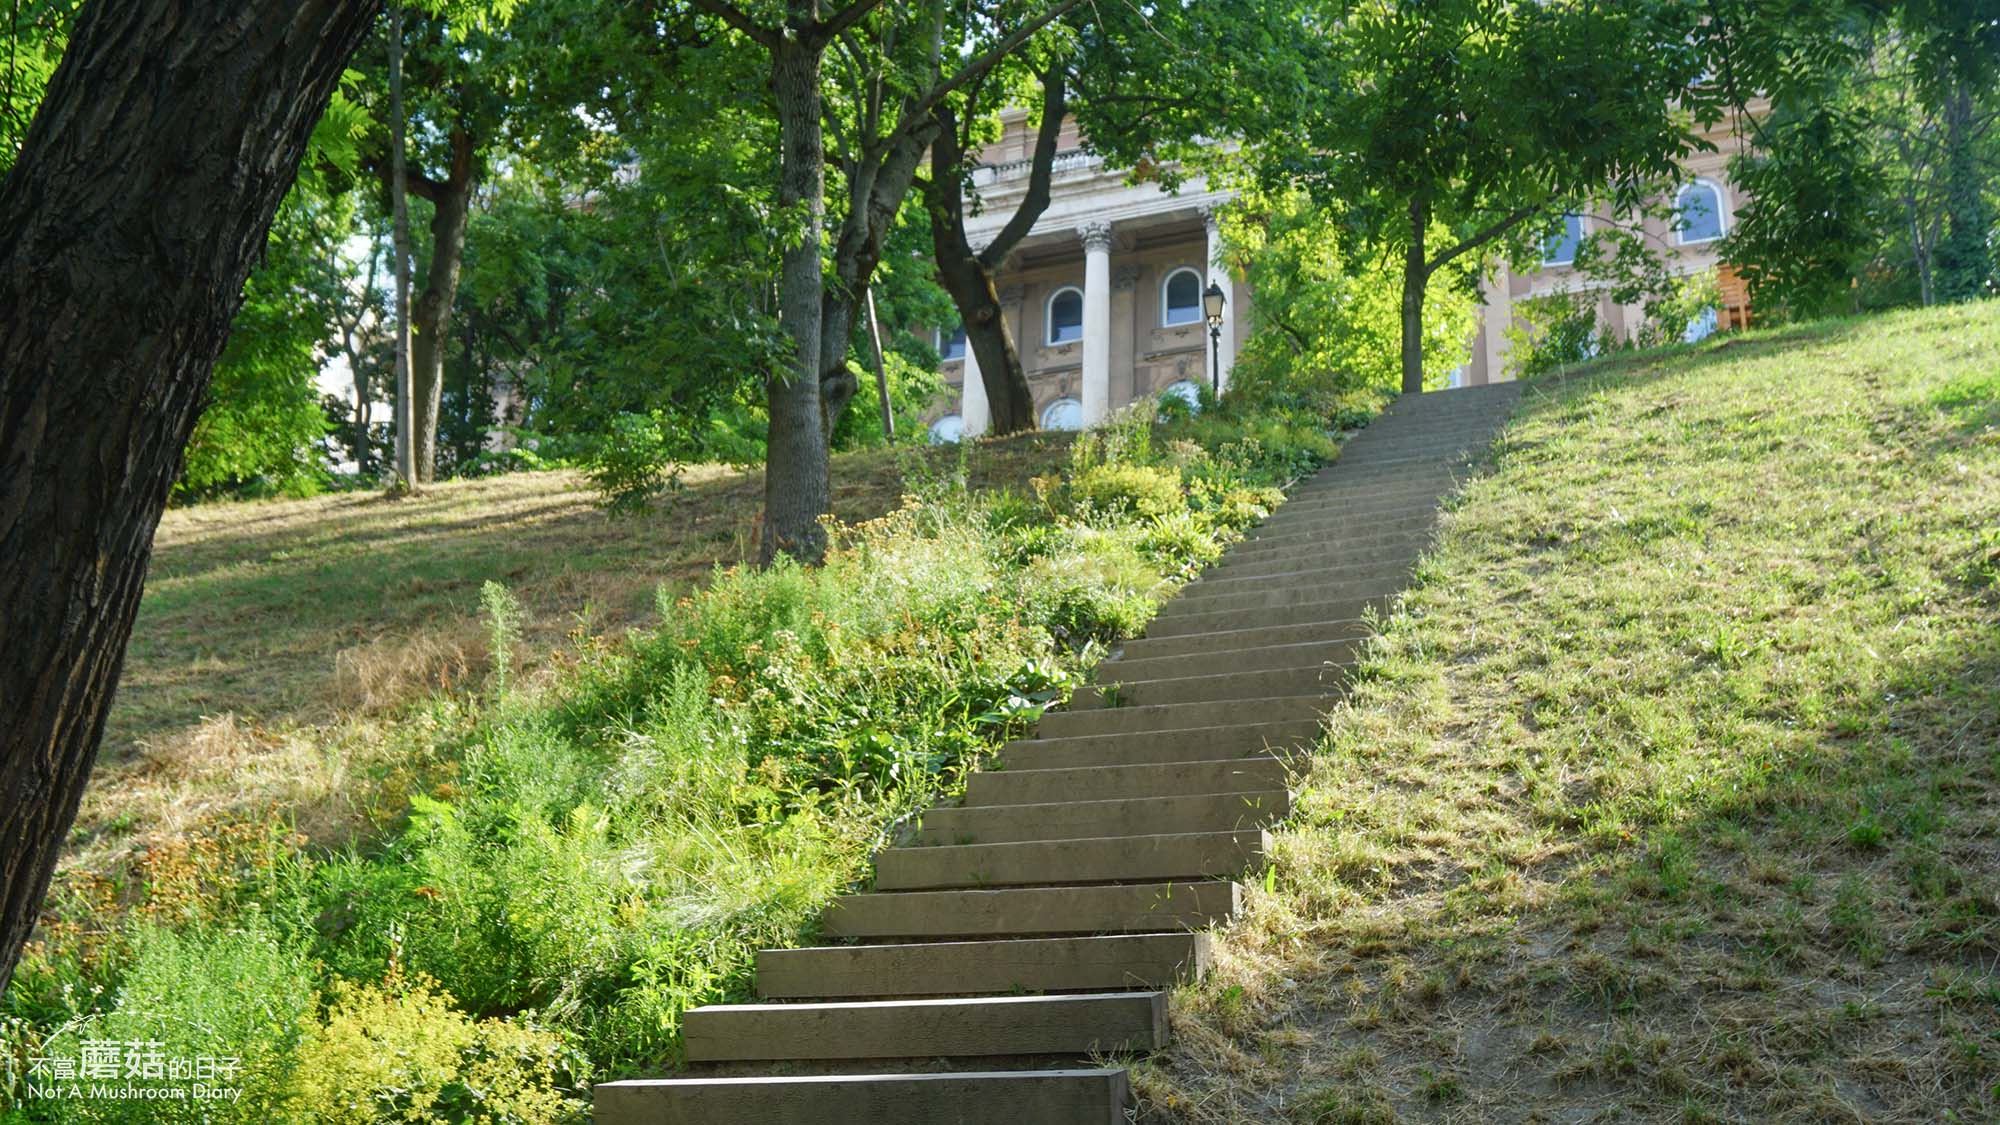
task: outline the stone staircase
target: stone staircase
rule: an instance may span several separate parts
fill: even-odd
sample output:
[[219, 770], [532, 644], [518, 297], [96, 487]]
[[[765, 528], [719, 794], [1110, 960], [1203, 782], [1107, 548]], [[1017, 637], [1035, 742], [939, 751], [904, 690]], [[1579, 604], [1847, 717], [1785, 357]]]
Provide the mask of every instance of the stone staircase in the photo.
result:
[[1006, 744], [991, 768], [970, 777], [962, 805], [929, 810], [906, 843], [879, 853], [873, 890], [838, 898], [822, 917], [824, 938], [852, 943], [759, 952], [756, 1004], [706, 1006], [685, 1013], [684, 1043], [695, 1077], [602, 1083], [595, 1087], [595, 1119], [604, 1125], [943, 1125], [1109, 1125], [1126, 1120], [1126, 1071], [1089, 1062], [1155, 1050], [1168, 1042], [1167, 987], [1205, 971], [1210, 928], [1238, 911], [1239, 883], [1263, 863], [1269, 826], [1290, 813], [1291, 752], [1314, 741], [1356, 647], [1367, 635], [1363, 611], [1392, 601], [1429, 538], [1439, 502], [1512, 409], [1517, 388], [1508, 384], [1404, 398], [1344, 447], [1339, 461], [1296, 489], [1281, 509], [1163, 609], [1146, 634], [1100, 665], [1097, 686], [1077, 692], [1070, 710], [1044, 715], [1035, 739]]

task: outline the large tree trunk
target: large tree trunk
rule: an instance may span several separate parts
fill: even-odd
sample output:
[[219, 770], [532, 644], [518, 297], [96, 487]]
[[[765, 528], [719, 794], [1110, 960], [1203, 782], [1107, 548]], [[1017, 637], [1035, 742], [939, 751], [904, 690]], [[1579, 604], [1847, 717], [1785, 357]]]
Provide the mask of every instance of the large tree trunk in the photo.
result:
[[0, 189], [0, 616], [7, 639], [0, 657], [0, 985], [2, 991], [33, 925], [96, 756], [141, 592], [154, 532], [247, 279], [317, 120], [381, 0], [247, 0], [226, 4], [159, 4], [96, 0], [83, 11], [14, 167]]
[[1407, 394], [1420, 394], [1423, 390], [1423, 309], [1430, 269], [1425, 258], [1428, 211], [1422, 204], [1412, 202], [1410, 209], [1411, 234], [1409, 244], [1406, 248], [1401, 309], [1401, 392]]
[[[1007, 435], [1037, 428], [1031, 393], [1020, 356], [1005, 317], [993, 277], [975, 255], [950, 255], [941, 248], [936, 251], [937, 276], [958, 309], [966, 331], [967, 347], [975, 357], [990, 410], [989, 434]], [[933, 227], [934, 243], [944, 237], [941, 228]]]
[[450, 137], [451, 166], [444, 182], [412, 174], [409, 188], [433, 203], [432, 248], [423, 291], [413, 305], [411, 351], [414, 418], [412, 432], [417, 442], [414, 461], [418, 480], [427, 484], [435, 479], [444, 359], [451, 326], [450, 321], [461, 273], [470, 205], [476, 181], [474, 140], [464, 130], [455, 130]]
[[932, 223], [933, 246], [939, 280], [958, 309], [967, 334], [967, 346], [976, 358], [990, 413], [990, 432], [1001, 435], [1036, 429], [1031, 390], [994, 283], [993, 274], [1049, 206], [1053, 165], [1066, 106], [1066, 77], [1059, 63], [1044, 73], [1042, 116], [1027, 189], [1014, 214], [990, 244], [975, 253], [966, 237], [964, 190], [966, 153], [957, 118], [947, 104], [937, 110], [939, 128], [932, 146], [931, 176], [925, 187]]
[[789, 34], [772, 47], [774, 93], [781, 130], [779, 206], [786, 214], [803, 214], [805, 221], [782, 253], [779, 301], [779, 325], [792, 342], [791, 366], [774, 371], [767, 381], [768, 426], [764, 516], [760, 540], [760, 561], [769, 564], [780, 552], [809, 563], [822, 559], [827, 541], [820, 520], [830, 504], [828, 449], [821, 413], [822, 286], [821, 239], [824, 227], [823, 140], [819, 83], [822, 47]]

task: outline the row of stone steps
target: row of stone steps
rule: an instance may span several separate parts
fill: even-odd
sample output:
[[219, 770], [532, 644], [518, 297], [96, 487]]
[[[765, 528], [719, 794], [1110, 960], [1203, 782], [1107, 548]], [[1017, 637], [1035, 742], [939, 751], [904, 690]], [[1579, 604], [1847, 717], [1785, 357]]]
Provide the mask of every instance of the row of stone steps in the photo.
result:
[[[1336, 465], [1294, 490], [1290, 499], [1097, 671], [1095, 684], [1041, 720], [1035, 738], [1007, 743], [968, 783], [960, 803], [930, 810], [895, 845], [877, 854], [872, 887], [837, 898], [821, 917], [822, 947], [761, 951], [756, 970], [760, 1003], [703, 1007], [685, 1013], [684, 1040], [690, 1065], [833, 1066], [858, 1073], [688, 1078], [598, 1085], [596, 1117], [606, 1123], [973, 1123], [1061, 1125], [1123, 1121], [1128, 1092], [1122, 1069], [1062, 1063], [1156, 1050], [1167, 1042], [1167, 988], [1203, 973], [1209, 958], [1208, 928], [1231, 919], [1269, 847], [1268, 829], [1292, 810], [1293, 753], [1314, 741], [1367, 632], [1366, 614], [1393, 601], [1430, 536], [1439, 500], [1512, 403], [1511, 391], [1481, 389], [1403, 399], [1346, 447]], [[938, 1073], [875, 1073], [885, 1066]]]

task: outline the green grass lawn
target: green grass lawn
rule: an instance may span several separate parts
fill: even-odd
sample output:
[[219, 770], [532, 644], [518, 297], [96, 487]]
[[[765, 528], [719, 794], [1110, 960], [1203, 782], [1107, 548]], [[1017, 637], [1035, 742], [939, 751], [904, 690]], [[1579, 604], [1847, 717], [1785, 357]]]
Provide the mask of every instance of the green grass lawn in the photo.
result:
[[1220, 948], [1214, 977], [1177, 995], [1177, 1046], [1139, 1074], [1148, 1120], [1219, 1122], [1560, 1121], [2000, 1121], [2000, 303], [1965, 308], [1822, 324], [1648, 357], [1617, 358], [1529, 388], [1484, 477], [1468, 486], [1410, 592], [1368, 655], [1350, 704], [1335, 715], [1269, 879]]

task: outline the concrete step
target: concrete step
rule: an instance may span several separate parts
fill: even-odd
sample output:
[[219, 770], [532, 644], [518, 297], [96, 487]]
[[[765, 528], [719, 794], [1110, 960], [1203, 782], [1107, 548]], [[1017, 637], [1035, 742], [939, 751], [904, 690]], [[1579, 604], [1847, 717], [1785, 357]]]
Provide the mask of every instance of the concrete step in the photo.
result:
[[1409, 494], [1294, 507], [1289, 504], [1281, 504], [1253, 530], [1264, 530], [1278, 526], [1319, 526], [1331, 520], [1345, 520], [1351, 524], [1409, 516], [1433, 510], [1453, 491], [1448, 488], [1423, 488]]
[[1123, 1125], [1130, 1096], [1127, 1075], [1123, 1069], [1065, 1069], [1061, 1070], [638, 1080], [599, 1083], [592, 1087], [592, 1118], [596, 1125], [930, 1125]]
[[1414, 474], [1411, 479], [1347, 483], [1336, 473], [1324, 479], [1315, 479], [1295, 487], [1274, 511], [1326, 510], [1411, 501], [1439, 495], [1456, 487], [1462, 474], [1452, 467], [1439, 466], [1436, 471]]
[[1433, 471], [1412, 474], [1405, 480], [1375, 480], [1349, 481], [1345, 479], [1315, 480], [1297, 487], [1277, 510], [1331, 510], [1346, 505], [1381, 499], [1406, 499], [1422, 496], [1440, 496], [1456, 489], [1469, 474], [1457, 466], [1440, 466]]
[[[1268, 826], [1290, 814], [1292, 795], [1283, 789], [1255, 792], [1071, 801], [1053, 803], [936, 807], [924, 813], [914, 841], [919, 846], [953, 846], [1099, 837], [1228, 831]], [[1047, 768], [1071, 768], [1124, 762], [1065, 761]]]
[[756, 958], [758, 995], [766, 999], [784, 999], [940, 995], [1163, 988], [1204, 975], [1210, 959], [1210, 938], [1203, 932], [907, 944], [835, 946], [760, 950]]
[[1182, 588], [1176, 600], [1265, 588], [1271, 586], [1289, 587], [1316, 581], [1365, 580], [1393, 576], [1406, 579], [1418, 557], [1417, 550], [1410, 550], [1390, 559], [1328, 562], [1307, 560], [1295, 570], [1253, 575], [1236, 576], [1225, 573], [1224, 568], [1215, 568]]
[[1427, 489], [1418, 494], [1383, 502], [1369, 502], [1293, 509], [1282, 505], [1269, 517], [1249, 530], [1254, 534], [1268, 534], [1280, 531], [1317, 530], [1336, 525], [1354, 527], [1429, 513], [1438, 509], [1448, 492]]
[[1100, 662], [1094, 675], [1100, 683], [1135, 683], [1197, 676], [1220, 663], [1245, 673], [1272, 670], [1303, 668], [1344, 670], [1352, 661], [1362, 639], [1357, 629], [1353, 635], [1337, 640], [1268, 645], [1246, 649], [1142, 659], [1124, 657]]
[[859, 894], [837, 897], [821, 917], [822, 933], [828, 937], [904, 939], [1019, 935], [1163, 932], [1204, 928], [1234, 916], [1240, 907], [1240, 886], [1228, 881]]
[[1403, 537], [1361, 545], [1348, 543], [1308, 544], [1289, 551], [1247, 552], [1239, 559], [1225, 557], [1223, 562], [1207, 571], [1202, 581], [1210, 579], [1229, 580], [1287, 574], [1300, 570], [1327, 566], [1372, 564], [1410, 567], [1432, 541], [1432, 533], [1428, 529]]
[[[1074, 693], [1070, 705], [1073, 710], [1101, 709], [1108, 706], [1133, 707], [1175, 702], [1190, 703], [1337, 693], [1343, 691], [1339, 668], [1313, 665], [1279, 669], [1252, 670], [1150, 680], [1111, 680], [1099, 686], [1084, 686]], [[1232, 667], [1228, 661], [1210, 658], [1209, 667]], [[1099, 667], [1116, 667], [1115, 661]]]
[[1084, 1054], [1158, 1050], [1168, 1042], [1165, 992], [1092, 993], [1054, 996], [1021, 996], [778, 1004], [709, 1005], [689, 1010], [683, 1014], [683, 1041], [688, 1062], [836, 1059], [907, 1059], [969, 1056]]
[[1427, 544], [1434, 534], [1435, 518], [1434, 514], [1407, 522], [1407, 526], [1379, 528], [1374, 530], [1357, 529], [1348, 534], [1313, 534], [1260, 537], [1240, 541], [1229, 549], [1219, 569], [1234, 568], [1238, 563], [1264, 561], [1279, 557], [1323, 558], [1340, 560], [1342, 552], [1353, 552], [1355, 557], [1367, 557], [1364, 552], [1393, 547], [1407, 547], [1413, 543]]
[[1284, 625], [1162, 637], [1139, 637], [1125, 642], [1117, 659], [1123, 661], [1147, 660], [1317, 642], [1327, 643], [1346, 642], [1371, 635], [1371, 628], [1358, 617], [1317, 622], [1292, 622]]
[[1264, 755], [1203, 761], [1160, 762], [1119, 766], [1083, 766], [979, 772], [968, 776], [964, 806], [1036, 804], [1143, 797], [1260, 792], [1288, 788], [1291, 766], [1277, 755]]
[[[1036, 733], [1045, 739], [1100, 734], [1124, 734], [1316, 718], [1335, 702], [1338, 696], [1329, 693], [1306, 696], [1147, 705], [1045, 713], [1039, 721]], [[1286, 610], [1249, 611], [1241, 616], [1247, 620], [1261, 614], [1278, 621]], [[1200, 624], [1207, 617], [1236, 619], [1237, 614], [1194, 615], [1178, 620]]]
[[1338, 483], [1345, 485], [1371, 484], [1379, 486], [1386, 482], [1413, 482], [1425, 479], [1424, 474], [1443, 472], [1469, 473], [1470, 458], [1456, 455], [1420, 455], [1406, 457], [1381, 457], [1335, 462]]
[[1256, 828], [1233, 831], [1043, 840], [1020, 842], [887, 849], [875, 857], [875, 890], [898, 891], [1111, 882], [1151, 882], [1233, 876], [1260, 866], [1269, 846], [1268, 834]]
[[1218, 760], [1288, 753], [1319, 741], [1323, 719], [1318, 717], [1281, 723], [1065, 738], [1016, 740], [1003, 746], [996, 757], [1001, 771], [1046, 768], [1065, 768], [1079, 764], [1115, 765]]
[[1375, 597], [1309, 602], [1274, 608], [1179, 614], [1171, 617], [1160, 617], [1149, 623], [1147, 637], [1160, 638], [1216, 632], [1266, 628], [1285, 625], [1361, 620], [1369, 609], [1383, 610], [1393, 603], [1393, 593]]
[[1353, 466], [1379, 460], [1409, 459], [1420, 456], [1444, 459], [1483, 450], [1492, 444], [1494, 428], [1486, 425], [1444, 426], [1424, 433], [1391, 434], [1385, 433], [1373, 438], [1359, 437], [1345, 444], [1335, 464]]
[[1364, 600], [1396, 595], [1408, 584], [1401, 573], [1392, 571], [1365, 577], [1314, 580], [1294, 583], [1272, 582], [1263, 589], [1206, 593], [1196, 596], [1174, 599], [1156, 616], [1155, 621], [1170, 621], [1185, 617], [1220, 613], [1269, 610], [1328, 601]]
[[1407, 514], [1391, 517], [1303, 524], [1295, 528], [1283, 525], [1271, 529], [1257, 528], [1229, 552], [1233, 556], [1245, 551], [1280, 544], [1363, 541], [1428, 529], [1437, 521], [1439, 511], [1436, 505], [1426, 505]]

